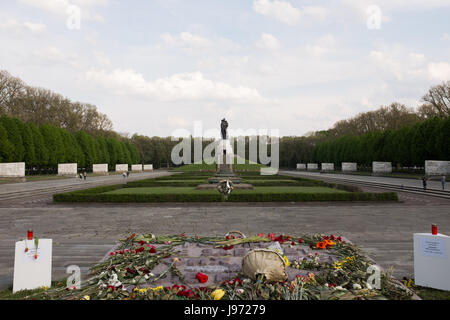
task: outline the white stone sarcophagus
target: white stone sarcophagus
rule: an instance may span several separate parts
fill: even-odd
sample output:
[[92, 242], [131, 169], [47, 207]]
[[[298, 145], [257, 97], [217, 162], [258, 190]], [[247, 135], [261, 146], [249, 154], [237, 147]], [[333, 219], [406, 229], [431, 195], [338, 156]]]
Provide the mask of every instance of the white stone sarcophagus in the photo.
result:
[[392, 173], [392, 163], [390, 162], [373, 162], [372, 165], [372, 172], [375, 174], [381, 174], [388, 173]]
[[94, 164], [93, 167], [93, 172], [94, 174], [107, 175], [108, 173], [108, 164]]
[[128, 164], [116, 164], [115, 169], [116, 172], [119, 173], [128, 172]]
[[450, 175], [450, 161], [442, 161], [430, 160], [426, 160], [425, 163], [425, 171], [426, 175]]
[[149, 171], [153, 171], [153, 164], [144, 164], [143, 169], [143, 170], [147, 172]]
[[345, 172], [352, 172], [357, 171], [357, 163], [343, 162], [342, 165], [342, 171]]
[[78, 163], [65, 163], [61, 164], [58, 164], [58, 175], [63, 176], [77, 176], [78, 169], [77, 164]]
[[297, 170], [306, 170], [306, 164], [300, 163], [298, 163], [296, 167]]
[[142, 172], [143, 170], [143, 165], [141, 164], [135, 164], [131, 165], [131, 171], [136, 172]]
[[316, 163], [308, 163], [307, 166], [307, 170], [318, 170], [318, 164]]
[[25, 176], [25, 162], [18, 162], [14, 163], [0, 163], [0, 178], [24, 178]]
[[321, 166], [321, 171], [334, 171], [334, 163], [322, 163]]

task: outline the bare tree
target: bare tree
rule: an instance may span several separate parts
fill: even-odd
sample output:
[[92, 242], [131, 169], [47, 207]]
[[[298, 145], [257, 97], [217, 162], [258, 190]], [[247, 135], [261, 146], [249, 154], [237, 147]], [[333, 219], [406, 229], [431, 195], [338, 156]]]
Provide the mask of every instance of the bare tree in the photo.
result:
[[450, 116], [450, 81], [446, 81], [439, 85], [434, 86], [430, 88], [428, 92], [421, 100], [428, 103], [434, 107], [440, 117], [446, 117]]

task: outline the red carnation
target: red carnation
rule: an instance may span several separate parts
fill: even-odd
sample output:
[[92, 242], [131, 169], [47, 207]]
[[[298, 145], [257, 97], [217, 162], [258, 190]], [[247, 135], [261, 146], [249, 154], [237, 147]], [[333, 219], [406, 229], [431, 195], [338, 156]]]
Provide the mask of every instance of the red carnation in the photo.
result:
[[155, 247], [153, 246], [152, 246], [149, 251], [151, 253], [156, 253], [157, 252]]
[[205, 274], [198, 272], [196, 275], [196, 279], [201, 283], [206, 283], [208, 280], [208, 276]]
[[141, 246], [145, 244], [146, 243], [142, 240], [141, 240], [138, 242]]
[[298, 244], [299, 242], [300, 244], [304, 242], [303, 241], [300, 237], [298, 240]]

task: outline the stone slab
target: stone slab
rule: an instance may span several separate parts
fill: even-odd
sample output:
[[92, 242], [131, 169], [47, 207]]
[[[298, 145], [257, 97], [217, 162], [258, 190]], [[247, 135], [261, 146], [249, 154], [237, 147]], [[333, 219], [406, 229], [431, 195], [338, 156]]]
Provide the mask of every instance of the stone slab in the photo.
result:
[[78, 169], [77, 164], [77, 163], [66, 163], [62, 164], [58, 164], [58, 175], [63, 176], [77, 176]]
[[146, 171], [153, 171], [153, 164], [144, 164], [143, 166], [143, 170]]
[[392, 163], [390, 162], [378, 162], [374, 161], [373, 163], [372, 161], [372, 172], [375, 174], [392, 173]]
[[428, 175], [450, 175], [450, 161], [442, 161], [430, 160], [426, 160], [425, 163], [425, 173]]
[[318, 164], [316, 163], [308, 163], [307, 166], [307, 170], [318, 170]]
[[324, 171], [334, 171], [334, 163], [322, 163], [321, 166], [321, 170]]
[[115, 169], [115, 171], [120, 173], [123, 172], [128, 172], [128, 164], [116, 164]]
[[93, 173], [96, 174], [102, 174], [107, 175], [108, 173], [108, 164], [94, 164], [93, 167]]
[[306, 164], [300, 163], [298, 163], [296, 169], [299, 170], [306, 170]]
[[131, 165], [131, 171], [135, 172], [139, 172], [143, 171], [143, 165], [141, 164], [135, 164]]
[[352, 172], [357, 171], [357, 163], [343, 162], [342, 165], [342, 171], [345, 172]]
[[25, 176], [25, 162], [17, 162], [13, 163], [0, 163], [0, 178], [24, 178]]

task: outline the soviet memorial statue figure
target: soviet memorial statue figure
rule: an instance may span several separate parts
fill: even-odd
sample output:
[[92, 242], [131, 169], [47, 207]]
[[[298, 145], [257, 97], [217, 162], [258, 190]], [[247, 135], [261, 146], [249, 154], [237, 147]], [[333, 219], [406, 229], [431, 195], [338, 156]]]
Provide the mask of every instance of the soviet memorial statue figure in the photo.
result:
[[228, 122], [224, 119], [226, 118], [222, 119], [221, 124], [221, 135], [223, 140], [226, 140], [227, 138], [227, 134]]

